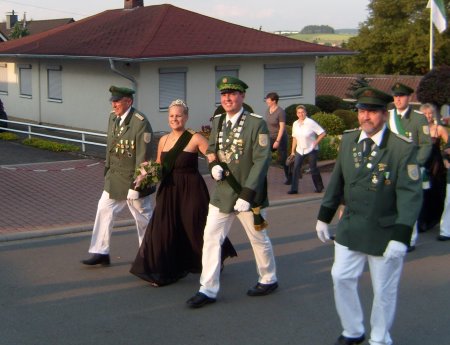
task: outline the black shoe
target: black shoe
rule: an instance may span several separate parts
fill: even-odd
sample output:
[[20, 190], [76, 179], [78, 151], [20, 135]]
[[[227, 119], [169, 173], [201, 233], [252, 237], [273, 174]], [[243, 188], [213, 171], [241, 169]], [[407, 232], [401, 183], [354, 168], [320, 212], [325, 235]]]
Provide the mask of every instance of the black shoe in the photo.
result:
[[277, 282], [270, 284], [266, 284], [258, 283], [253, 287], [247, 291], [247, 295], [250, 296], [264, 296], [269, 294], [276, 290], [278, 287], [278, 283]]
[[407, 253], [413, 252], [416, 248], [416, 246], [414, 245], [410, 246], [412, 245], [408, 245], [407, 249]]
[[449, 236], [439, 235], [437, 238], [438, 241], [449, 241], [450, 239], [450, 237]]
[[419, 233], [427, 232], [426, 231], [430, 228], [426, 225], [428, 224], [422, 223], [418, 223], [418, 224], [417, 228]]
[[94, 254], [91, 258], [84, 260], [80, 261], [84, 264], [87, 265], [95, 265], [100, 264], [103, 266], [111, 265], [110, 264], [110, 258], [109, 254]]
[[206, 305], [206, 304], [210, 304], [216, 302], [216, 299], [214, 298], [209, 297], [201, 292], [197, 292], [195, 295], [186, 301], [189, 307], [194, 308], [200, 308]]
[[293, 191], [291, 190], [286, 193], [288, 194], [298, 194], [298, 192], [297, 191]]
[[362, 343], [365, 339], [365, 335], [363, 334], [362, 336], [355, 338], [349, 338], [342, 335], [340, 335], [334, 345], [353, 345]]

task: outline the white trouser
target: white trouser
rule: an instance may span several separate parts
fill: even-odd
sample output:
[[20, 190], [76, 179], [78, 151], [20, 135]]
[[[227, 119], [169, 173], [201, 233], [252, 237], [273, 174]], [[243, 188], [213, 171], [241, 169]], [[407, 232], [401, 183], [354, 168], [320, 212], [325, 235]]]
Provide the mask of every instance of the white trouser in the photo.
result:
[[450, 237], [450, 184], [447, 184], [446, 191], [446, 196], [444, 206], [444, 210], [442, 214], [440, 225], [440, 235]]
[[343, 329], [342, 334], [346, 337], [359, 337], [365, 333], [363, 322], [363, 313], [358, 293], [358, 281], [363, 271], [366, 261], [368, 261], [370, 272], [374, 296], [371, 315], [371, 331], [369, 343], [372, 345], [392, 345], [392, 340], [389, 333], [395, 315], [398, 285], [402, 270], [403, 264], [403, 258], [387, 259], [382, 256], [373, 256], [350, 250], [346, 247], [335, 242], [335, 257], [332, 269], [332, 274], [336, 307]]
[[110, 239], [115, 217], [127, 205], [135, 221], [138, 233], [139, 245], [141, 244], [148, 224], [153, 212], [152, 204], [150, 195], [146, 197], [135, 200], [117, 200], [109, 198], [109, 193], [104, 190], [99, 201], [89, 250], [89, 253], [102, 254], [109, 254], [110, 248]]
[[[202, 255], [202, 273], [200, 279], [200, 291], [210, 297], [215, 298], [219, 290], [220, 284], [221, 252], [221, 245], [229, 233], [233, 220], [237, 217], [243, 226], [250, 241], [254, 254], [256, 262], [258, 277], [258, 282], [264, 284], [270, 284], [277, 281], [276, 274], [276, 266], [271, 242], [266, 230], [256, 231], [254, 228], [254, 220], [252, 212], [228, 213], [221, 213], [219, 208], [210, 204], [207, 220], [204, 232], [204, 241]], [[265, 219], [266, 213], [264, 208], [260, 213]]]
[[417, 242], [419, 234], [418, 231], [418, 222], [416, 221], [413, 227], [413, 229], [410, 241], [410, 246], [415, 246]]

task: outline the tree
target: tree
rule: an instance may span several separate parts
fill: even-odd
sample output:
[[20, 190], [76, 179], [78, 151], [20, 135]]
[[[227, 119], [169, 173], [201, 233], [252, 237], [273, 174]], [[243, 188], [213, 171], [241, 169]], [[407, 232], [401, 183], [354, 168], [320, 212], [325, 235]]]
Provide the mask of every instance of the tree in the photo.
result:
[[418, 100], [422, 103], [431, 103], [435, 105], [439, 109], [446, 104], [450, 104], [450, 66], [443, 65], [433, 69], [424, 76], [421, 80], [417, 89], [417, 96]]
[[336, 56], [325, 56], [317, 59], [316, 69], [318, 73], [327, 74], [340, 74], [353, 73], [347, 69], [347, 61], [350, 57]]
[[14, 39], [18, 39], [26, 36], [30, 34], [29, 30], [25, 25], [25, 27], [19, 22], [17, 22], [14, 26], [9, 36], [9, 39], [13, 40]]
[[302, 34], [319, 34], [323, 33], [330, 34], [334, 34], [335, 32], [335, 30], [331, 27], [327, 25], [307, 25], [309, 26], [305, 26], [301, 31]]
[[[408, 0], [371, 0], [368, 6], [369, 14], [368, 19], [360, 25], [358, 35], [350, 39], [346, 48], [360, 53], [350, 57], [338, 57], [342, 63], [333, 62], [338, 66], [347, 73], [372, 74], [395, 74], [418, 75], [425, 74], [429, 68], [429, 50], [430, 10], [426, 8], [428, 0], [418, 0], [414, 1]], [[450, 55], [450, 28], [442, 34], [434, 34], [434, 61], [437, 66], [448, 61]], [[447, 18], [450, 18], [450, 13], [447, 6]]]
[[350, 98], [354, 98], [354, 95], [355, 91], [363, 87], [367, 87], [369, 86], [369, 82], [368, 81], [364, 76], [361, 76], [359, 77], [353, 81], [351, 83], [347, 90], [346, 96]]

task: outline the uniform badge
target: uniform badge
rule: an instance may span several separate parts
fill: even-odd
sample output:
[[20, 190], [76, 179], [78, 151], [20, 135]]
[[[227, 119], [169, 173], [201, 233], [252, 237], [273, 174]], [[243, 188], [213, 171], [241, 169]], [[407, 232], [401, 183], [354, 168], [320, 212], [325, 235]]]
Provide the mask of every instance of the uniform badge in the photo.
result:
[[268, 134], [259, 134], [259, 145], [263, 147], [266, 147], [268, 145], [269, 139]]
[[417, 164], [408, 164], [407, 167], [408, 176], [414, 181], [420, 180], [419, 179], [419, 169]]
[[145, 132], [143, 138], [145, 143], [150, 143], [151, 139], [151, 133], [149, 133]]
[[424, 126], [423, 127], [423, 133], [426, 135], [430, 135], [430, 130], [428, 125]]

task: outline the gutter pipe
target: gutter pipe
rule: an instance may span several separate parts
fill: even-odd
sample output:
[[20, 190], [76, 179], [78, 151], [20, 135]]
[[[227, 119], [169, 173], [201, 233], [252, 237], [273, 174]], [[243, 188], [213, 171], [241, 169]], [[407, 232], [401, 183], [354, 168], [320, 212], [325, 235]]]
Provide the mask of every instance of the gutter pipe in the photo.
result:
[[138, 107], [138, 99], [137, 86], [137, 82], [135, 78], [133, 76], [125, 74], [125, 73], [117, 69], [117, 68], [115, 65], [115, 61], [111, 58], [109, 58], [110, 65], [110, 69], [117, 74], [130, 81], [133, 85], [133, 90], [135, 91], [134, 102], [132, 102], [136, 104], [136, 107]]

